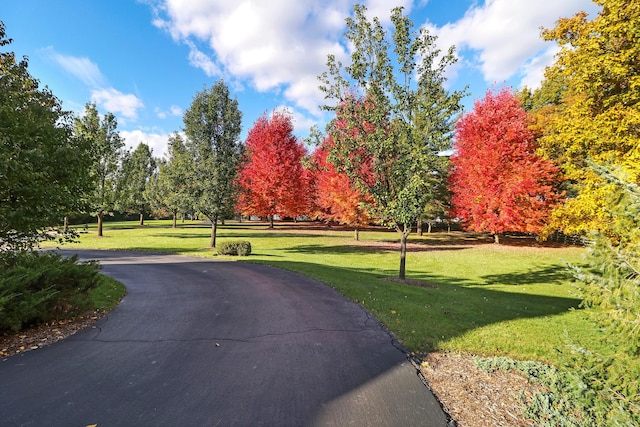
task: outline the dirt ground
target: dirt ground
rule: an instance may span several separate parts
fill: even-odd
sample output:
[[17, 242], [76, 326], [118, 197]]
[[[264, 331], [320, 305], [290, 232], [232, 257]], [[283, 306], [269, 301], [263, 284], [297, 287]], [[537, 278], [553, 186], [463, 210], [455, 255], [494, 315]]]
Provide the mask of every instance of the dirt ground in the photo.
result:
[[533, 427], [537, 425], [531, 420], [525, 419], [523, 415], [523, 406], [517, 399], [522, 391], [528, 399], [535, 392], [543, 391], [539, 385], [532, 384], [520, 373], [513, 371], [506, 372], [500, 371], [489, 373], [476, 367], [472, 355], [445, 353], [430, 353], [422, 361], [420, 370], [428, 384], [442, 405], [459, 427]]

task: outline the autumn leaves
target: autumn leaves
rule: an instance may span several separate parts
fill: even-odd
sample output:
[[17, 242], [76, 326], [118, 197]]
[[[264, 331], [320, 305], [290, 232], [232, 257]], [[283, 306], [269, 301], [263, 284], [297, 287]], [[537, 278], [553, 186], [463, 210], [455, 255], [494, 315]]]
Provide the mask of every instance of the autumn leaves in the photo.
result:
[[537, 155], [534, 134], [528, 127], [530, 121], [518, 98], [509, 90], [503, 89], [497, 92], [487, 92], [486, 97], [476, 102], [473, 110], [458, 121], [456, 130], [455, 153], [451, 159], [452, 216], [461, 219], [470, 230], [492, 233], [498, 243], [500, 234], [507, 232], [539, 233], [546, 225], [551, 211], [559, 202], [562, 196], [559, 187], [559, 170], [552, 162]]

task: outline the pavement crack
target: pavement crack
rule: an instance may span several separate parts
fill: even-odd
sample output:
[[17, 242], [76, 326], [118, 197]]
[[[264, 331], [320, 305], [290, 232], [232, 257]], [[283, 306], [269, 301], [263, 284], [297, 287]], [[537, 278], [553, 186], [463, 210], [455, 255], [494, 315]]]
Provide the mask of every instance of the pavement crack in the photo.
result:
[[242, 338], [216, 337], [206, 337], [186, 338], [182, 339], [174, 338], [140, 339], [111, 339], [99, 338], [101, 329], [95, 337], [83, 339], [77, 339], [77, 341], [97, 342], [106, 343], [169, 343], [173, 342], [178, 343], [201, 342], [227, 342], [250, 343], [257, 342], [265, 338], [286, 336], [299, 335], [317, 332], [328, 333], [359, 333], [364, 331], [364, 329], [338, 329], [316, 328], [311, 328], [303, 330], [295, 331], [290, 331], [275, 333], [268, 333]]
[[374, 316], [366, 309], [363, 306], [362, 309], [364, 311], [366, 318], [364, 322], [364, 327], [366, 328], [374, 326], [378, 328], [382, 331], [389, 336], [391, 345], [400, 351], [404, 354], [409, 358], [410, 354], [402, 345], [393, 333]]
[[366, 329], [357, 328], [359, 329], [337, 329], [315, 328], [309, 328], [309, 329], [297, 331], [290, 331], [278, 333], [271, 333], [255, 336], [251, 339], [257, 339], [271, 337], [285, 336], [294, 335], [298, 335], [310, 333], [315, 332], [326, 332], [333, 333], [331, 332], [344, 333], [359, 333], [364, 331]]

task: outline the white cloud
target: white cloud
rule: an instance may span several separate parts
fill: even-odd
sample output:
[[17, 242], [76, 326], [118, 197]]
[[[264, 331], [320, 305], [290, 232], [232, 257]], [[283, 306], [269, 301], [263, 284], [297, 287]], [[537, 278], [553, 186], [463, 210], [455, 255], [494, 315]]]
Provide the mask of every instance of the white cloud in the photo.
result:
[[171, 105], [173, 106], [170, 106], [168, 111], [162, 109], [158, 107], [155, 108], [154, 111], [155, 112], [157, 117], [161, 119], [165, 119], [170, 116], [179, 117], [183, 114], [183, 112], [182, 108], [176, 105]]
[[167, 112], [160, 109], [161, 108], [156, 107], [154, 110], [154, 113], [155, 111], [157, 117], [161, 119], [166, 119], [167, 117]]
[[[324, 101], [318, 89], [317, 75], [325, 70], [327, 54], [332, 53], [345, 57], [344, 48], [339, 44], [344, 30], [344, 19], [351, 10], [354, 0], [331, 0], [324, 2], [309, 0], [274, 0], [267, 2], [241, 0], [232, 3], [226, 0], [161, 0], [161, 4], [155, 10], [154, 25], [169, 32], [175, 40], [184, 43], [189, 49], [189, 60], [192, 65], [201, 69], [209, 76], [222, 76], [231, 81], [231, 85], [239, 85], [238, 80], [260, 91], [282, 93], [285, 99], [297, 107], [310, 111], [314, 110]], [[390, 8], [395, 2], [390, 3], [382, 0], [371, 1], [374, 8]], [[400, 0], [396, 3], [411, 4], [410, 0]]]
[[465, 57], [480, 69], [486, 83], [500, 83], [520, 74], [524, 75], [523, 82], [535, 87], [534, 79], [541, 75], [540, 71], [553, 62], [553, 56], [549, 54], [549, 45], [540, 38], [541, 27], [551, 28], [559, 17], [573, 15], [581, 9], [592, 13], [598, 8], [589, 0], [540, 0], [533, 2], [526, 0], [488, 0], [483, 4], [470, 8], [460, 20], [443, 26], [437, 30], [440, 46], [456, 45], [458, 54]]
[[119, 131], [120, 135], [125, 139], [125, 146], [129, 149], [133, 150], [142, 142], [148, 145], [153, 151], [153, 155], [156, 157], [166, 157], [167, 153], [169, 134], [149, 133], [139, 129], [131, 131]]
[[311, 127], [318, 124], [317, 118], [312, 118], [305, 114], [299, 110], [293, 107], [281, 105], [273, 109], [275, 111], [286, 111], [291, 115], [294, 128], [294, 133], [297, 135], [308, 135]]
[[531, 89], [535, 89], [539, 87], [544, 78], [545, 67], [553, 63], [555, 56], [559, 51], [559, 47], [555, 44], [552, 44], [539, 55], [529, 60], [521, 69], [521, 79], [520, 86], [523, 87], [525, 86]]
[[404, 13], [406, 14], [410, 13], [413, 5], [413, 0], [402, 0], [391, 2], [388, 0], [368, 0], [364, 3], [367, 8], [367, 17], [371, 18], [374, 17], [378, 17], [383, 24], [390, 23], [390, 14], [392, 9], [399, 6], [404, 8]]
[[44, 49], [45, 54], [51, 58], [61, 67], [67, 72], [77, 78], [91, 90], [91, 101], [95, 102], [106, 110], [115, 114], [120, 114], [124, 120], [136, 120], [138, 110], [144, 106], [141, 100], [133, 94], [125, 94], [112, 87], [108, 87], [107, 80], [100, 70], [98, 66], [88, 58], [61, 54], [55, 51], [52, 46]]
[[182, 116], [183, 112], [182, 108], [176, 105], [172, 105], [169, 110], [171, 115], [177, 117]]
[[[310, 116], [323, 117], [317, 108], [326, 102], [318, 88], [317, 76], [325, 70], [327, 54], [331, 53], [344, 62], [348, 62], [347, 48], [344, 44], [345, 17], [351, 13], [355, 0], [279, 0], [263, 1], [241, 0], [156, 0], [154, 25], [167, 31], [178, 42], [185, 44], [189, 49], [189, 62], [210, 77], [224, 77], [233, 87], [251, 86], [258, 91], [281, 94], [285, 103]], [[451, 81], [462, 68], [478, 69], [487, 83], [501, 83], [514, 77], [521, 77], [522, 83], [535, 87], [543, 69], [553, 61], [551, 48], [540, 37], [540, 27], [552, 27], [559, 17], [572, 15], [582, 9], [592, 12], [597, 8], [590, 0], [487, 0], [474, 2], [461, 19], [434, 29], [444, 50], [452, 44], [456, 45], [461, 61], [453, 68], [446, 70]], [[408, 14], [414, 7], [427, 5], [427, 0], [365, 0], [369, 16], [379, 16], [386, 25], [390, 10], [396, 6], [403, 6]]]
[[188, 58], [190, 65], [203, 70], [207, 76], [212, 77], [220, 76], [222, 72], [213, 60], [203, 52], [198, 49], [194, 43], [190, 42], [186, 42], [190, 50]]
[[58, 65], [88, 86], [93, 88], [105, 85], [106, 80], [99, 69], [99, 67], [88, 58], [84, 57], [77, 57], [58, 53], [51, 47], [47, 47], [44, 51], [46, 55], [53, 59]]
[[113, 88], [102, 88], [100, 89], [94, 89], [91, 94], [91, 100], [108, 111], [121, 116], [126, 119], [133, 120], [137, 120], [137, 111], [144, 106], [141, 100], [132, 94], [125, 94]]

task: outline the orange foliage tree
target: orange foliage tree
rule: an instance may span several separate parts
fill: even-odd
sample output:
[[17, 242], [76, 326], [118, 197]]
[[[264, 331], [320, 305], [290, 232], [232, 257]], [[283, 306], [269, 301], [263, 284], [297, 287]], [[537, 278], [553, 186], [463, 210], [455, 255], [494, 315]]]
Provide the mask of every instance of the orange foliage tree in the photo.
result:
[[332, 137], [327, 137], [322, 146], [317, 148], [312, 155], [316, 173], [315, 179], [316, 189], [316, 197], [315, 202], [319, 211], [318, 216], [331, 221], [335, 221], [353, 227], [355, 234], [355, 240], [359, 240], [359, 232], [360, 228], [372, 222], [372, 218], [369, 213], [373, 201], [372, 197], [365, 194], [356, 187], [345, 173], [339, 172], [333, 164], [327, 161], [328, 152], [326, 148], [332, 144]]
[[527, 115], [516, 96], [509, 89], [503, 89], [495, 93], [489, 90], [484, 99], [475, 102], [474, 109], [459, 120], [456, 129], [455, 153], [451, 159], [450, 187], [452, 194], [453, 216], [461, 219], [466, 227], [475, 231], [492, 233], [495, 237], [495, 242], [499, 242], [499, 234], [506, 232], [539, 233], [548, 220], [551, 211], [561, 198], [557, 185], [559, 181], [559, 171], [552, 161], [536, 155], [536, 145], [533, 133], [529, 128]]
[[310, 173], [303, 168], [302, 160], [307, 151], [293, 133], [293, 126], [290, 114], [283, 111], [275, 111], [269, 119], [264, 115], [258, 119], [248, 133], [246, 144], [246, 158], [240, 169], [238, 181], [241, 191], [237, 206], [242, 214], [269, 218], [272, 228], [274, 216], [294, 218], [309, 213], [311, 200], [310, 191]]

